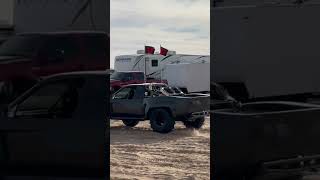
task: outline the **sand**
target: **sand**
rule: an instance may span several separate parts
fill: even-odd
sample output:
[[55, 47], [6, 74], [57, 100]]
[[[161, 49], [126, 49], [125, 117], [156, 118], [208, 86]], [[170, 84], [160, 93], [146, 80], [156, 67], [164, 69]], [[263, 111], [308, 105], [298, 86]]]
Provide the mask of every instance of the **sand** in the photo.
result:
[[167, 134], [160, 134], [152, 131], [148, 121], [140, 122], [135, 128], [128, 128], [123, 125], [121, 121], [111, 121], [110, 142], [110, 173], [111, 179], [137, 179], [141, 180], [158, 179], [210, 179], [210, 133], [209, 118], [207, 118], [206, 124], [199, 130], [186, 129], [181, 122], [176, 122], [175, 130]]

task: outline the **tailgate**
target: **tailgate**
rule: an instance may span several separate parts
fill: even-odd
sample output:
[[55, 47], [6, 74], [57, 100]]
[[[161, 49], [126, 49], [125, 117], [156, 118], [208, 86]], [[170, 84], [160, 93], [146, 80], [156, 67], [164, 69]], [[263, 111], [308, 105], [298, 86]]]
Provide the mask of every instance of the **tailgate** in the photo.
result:
[[194, 97], [188, 97], [187, 95], [187, 101], [189, 101], [190, 106], [188, 106], [189, 113], [205, 111], [209, 111], [210, 109], [210, 96], [206, 95], [198, 95]]

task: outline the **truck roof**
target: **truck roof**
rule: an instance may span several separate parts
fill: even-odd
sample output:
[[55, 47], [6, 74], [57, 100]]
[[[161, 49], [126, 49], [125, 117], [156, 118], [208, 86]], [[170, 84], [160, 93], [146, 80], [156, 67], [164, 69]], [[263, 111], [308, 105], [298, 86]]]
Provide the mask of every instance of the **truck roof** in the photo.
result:
[[58, 31], [56, 32], [34, 32], [20, 33], [16, 34], [19, 35], [23, 35], [21, 36], [28, 35], [41, 35], [39, 36], [43, 35], [46, 36], [46, 35], [50, 36], [59, 35], [82, 35], [95, 34], [106, 35], [110, 36], [105, 32], [101, 31]]
[[125, 73], [145, 73], [142, 71], [116, 71], [114, 72]]
[[105, 70], [107, 71], [83, 71], [69, 72], [56, 74], [49, 76], [48, 75], [45, 79], [57, 78], [69, 76], [89, 76], [96, 75], [101, 76], [99, 75], [104, 76], [102, 75], [108, 76], [109, 74], [109, 70]]
[[163, 83], [142, 83], [138, 84], [130, 84], [123, 87], [132, 86], [144, 86], [157, 85], [163, 85], [167, 86], [167, 84]]

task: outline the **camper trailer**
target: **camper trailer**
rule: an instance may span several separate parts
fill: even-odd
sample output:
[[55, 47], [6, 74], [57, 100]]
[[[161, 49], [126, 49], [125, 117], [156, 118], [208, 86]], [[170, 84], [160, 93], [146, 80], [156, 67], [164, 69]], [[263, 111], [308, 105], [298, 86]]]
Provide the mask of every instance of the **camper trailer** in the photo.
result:
[[180, 63], [178, 64], [166, 64], [163, 70], [162, 77], [162, 79], [166, 79], [167, 82], [169, 86], [175, 87], [179, 87], [182, 91], [186, 92], [190, 92], [192, 93], [197, 92], [206, 93], [210, 92], [210, 64], [208, 63]]
[[320, 65], [320, 53], [318, 45], [320, 41], [320, 26], [316, 18], [320, 16], [320, 6], [319, 2], [313, 0], [302, 3], [295, 3], [291, 1], [280, 0], [278, 4], [271, 1], [251, 1], [246, 3], [243, 1], [228, 1], [216, 3], [212, 9], [212, 13], [215, 18], [210, 27], [214, 29], [212, 40], [213, 49], [211, 67], [211, 81], [218, 83], [224, 86], [233, 96], [242, 101], [257, 99], [268, 99], [273, 98], [280, 99], [288, 99], [298, 101], [304, 101], [320, 92], [320, 73], [319, 69]]
[[[115, 61], [114, 66], [116, 71], [141, 71], [145, 73], [147, 79], [159, 79], [164, 80], [172, 82], [172, 86], [178, 86], [182, 88], [187, 88], [190, 83], [195, 81], [201, 81], [203, 80], [201, 76], [197, 75], [197, 72], [202, 72], [207, 73], [207, 76], [209, 76], [210, 70], [209, 66], [210, 60], [210, 55], [198, 55], [178, 54], [174, 51], [169, 51], [166, 56], [159, 54], [145, 54], [143, 50], [138, 50], [137, 54], [131, 55], [120, 55], [115, 57]], [[183, 77], [184, 79], [177, 79], [174, 75], [171, 75], [173, 69], [177, 69], [180, 73], [179, 77]], [[186, 80], [185, 78], [190, 76], [184, 76], [183, 74], [190, 73], [190, 71], [195, 72], [190, 75], [195, 77]], [[200, 66], [195, 64], [207, 64], [207, 66], [202, 69], [199, 69]], [[209, 91], [209, 89], [205, 87], [201, 87], [200, 89], [207, 89], [204, 91]], [[190, 89], [186, 92], [196, 92]], [[181, 82], [185, 82], [184, 84], [178, 83], [177, 82]], [[165, 65], [173, 65], [169, 67]], [[209, 85], [209, 79], [208, 81], [208, 87]], [[185, 64], [189, 64], [188, 66]], [[183, 64], [185, 65], [179, 65]]]

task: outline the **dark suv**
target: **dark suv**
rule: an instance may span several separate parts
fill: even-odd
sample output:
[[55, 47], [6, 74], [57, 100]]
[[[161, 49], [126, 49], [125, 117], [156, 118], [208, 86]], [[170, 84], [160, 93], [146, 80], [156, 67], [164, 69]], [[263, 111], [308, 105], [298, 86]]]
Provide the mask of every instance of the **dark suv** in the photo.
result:
[[32, 86], [42, 77], [58, 73], [89, 70], [107, 70], [107, 60], [109, 57], [109, 37], [106, 33], [100, 32], [53, 32], [51, 33], [30, 33], [20, 34], [8, 39], [0, 47], [0, 92], [1, 96], [0, 103], [2, 104], [11, 100]]

